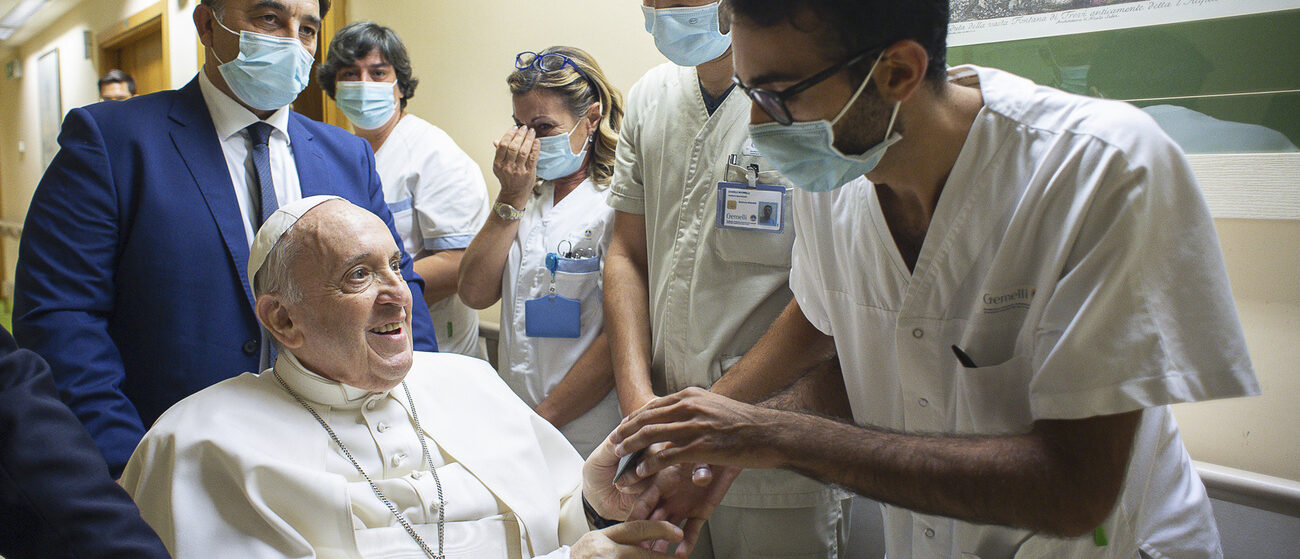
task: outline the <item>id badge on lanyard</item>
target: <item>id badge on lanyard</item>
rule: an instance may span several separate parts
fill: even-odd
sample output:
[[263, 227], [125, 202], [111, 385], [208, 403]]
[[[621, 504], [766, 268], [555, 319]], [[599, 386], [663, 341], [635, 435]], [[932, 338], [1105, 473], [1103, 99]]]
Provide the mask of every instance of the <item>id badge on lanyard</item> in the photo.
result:
[[747, 183], [731, 182], [718, 182], [716, 227], [770, 233], [781, 233], [784, 228], [784, 201], [785, 187], [780, 185], [757, 184], [757, 164], [744, 168]]
[[540, 297], [525, 301], [525, 335], [531, 337], [568, 338], [578, 338], [580, 334], [581, 305], [579, 301], [561, 296], [556, 293], [556, 281], [555, 277], [560, 257], [555, 253], [548, 253], [546, 257], [546, 268], [550, 272], [551, 280], [549, 293]]

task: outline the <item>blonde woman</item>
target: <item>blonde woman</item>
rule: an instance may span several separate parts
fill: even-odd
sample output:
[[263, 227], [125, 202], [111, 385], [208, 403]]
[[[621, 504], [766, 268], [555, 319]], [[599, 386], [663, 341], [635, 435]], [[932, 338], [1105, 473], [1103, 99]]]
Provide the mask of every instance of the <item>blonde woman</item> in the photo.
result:
[[609, 243], [613, 210], [605, 203], [623, 111], [621, 94], [612, 87], [595, 61], [584, 50], [554, 46], [539, 53], [521, 52], [507, 81], [512, 94], [514, 125], [497, 142], [493, 170], [501, 188], [489, 219], [467, 249], [460, 264], [458, 294], [467, 305], [481, 310], [501, 300], [501, 339], [498, 354], [498, 371], [510, 387], [541, 416], [556, 426], [585, 458], [621, 420], [604, 326], [600, 286], [604, 253]]

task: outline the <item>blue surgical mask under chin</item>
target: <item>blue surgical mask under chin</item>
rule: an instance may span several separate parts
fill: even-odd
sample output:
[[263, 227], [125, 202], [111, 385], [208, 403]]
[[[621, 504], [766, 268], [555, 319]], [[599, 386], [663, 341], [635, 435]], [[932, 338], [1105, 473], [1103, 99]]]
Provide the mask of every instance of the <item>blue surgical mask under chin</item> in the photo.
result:
[[[296, 39], [285, 37], [276, 37], [248, 31], [235, 32], [227, 27], [219, 20], [215, 20], [221, 28], [240, 37], [239, 45], [240, 53], [235, 59], [219, 64], [218, 69], [233, 93], [243, 102], [254, 109], [266, 111], [277, 110], [290, 104], [308, 84], [312, 65], [314, 61], [312, 55]], [[213, 49], [214, 60], [221, 61]]]
[[835, 148], [833, 127], [864, 91], [874, 69], [874, 65], [859, 88], [832, 121], [822, 120], [794, 123], [788, 126], [773, 122], [749, 126], [750, 136], [757, 150], [784, 176], [799, 188], [811, 192], [825, 192], [834, 190], [858, 177], [871, 172], [880, 162], [888, 147], [902, 139], [901, 134], [892, 131], [900, 104], [896, 102], [883, 140], [859, 155], [847, 155]]
[[544, 180], [553, 180], [571, 175], [579, 170], [585, 158], [587, 151], [586, 147], [579, 153], [573, 153], [570, 141], [571, 131], [559, 135], [540, 138], [540, 151], [537, 166], [537, 176]]
[[656, 9], [642, 5], [646, 31], [653, 35], [657, 49], [671, 61], [680, 66], [696, 66], [716, 59], [724, 54], [731, 45], [730, 36], [721, 34], [719, 30], [719, 2], [696, 7]]
[[396, 111], [397, 104], [394, 95], [394, 82], [347, 81], [336, 83], [336, 92], [335, 99], [340, 109], [356, 128], [367, 130], [377, 129], [386, 124]]

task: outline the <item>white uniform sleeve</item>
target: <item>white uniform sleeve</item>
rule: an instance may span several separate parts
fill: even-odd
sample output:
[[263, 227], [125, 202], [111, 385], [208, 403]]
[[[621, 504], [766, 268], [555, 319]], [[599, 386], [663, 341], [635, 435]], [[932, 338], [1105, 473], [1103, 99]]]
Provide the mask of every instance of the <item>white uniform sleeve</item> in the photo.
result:
[[795, 236], [792, 248], [791, 268], [789, 276], [789, 285], [795, 299], [806, 318], [824, 334], [834, 336], [828, 311], [823, 284], [821, 263], [818, 259], [817, 226], [818, 220], [814, 219], [813, 210], [819, 201], [817, 197], [797, 189], [792, 196], [792, 214]]
[[462, 249], [466, 248], [485, 222], [488, 214], [487, 189], [479, 167], [444, 131], [430, 125], [429, 136], [419, 143], [429, 147], [426, 155], [419, 161], [411, 162], [419, 168], [419, 179], [411, 188], [413, 205], [424, 250], [433, 251]]
[[616, 210], [639, 215], [645, 215], [645, 196], [644, 177], [640, 149], [640, 127], [641, 113], [648, 104], [643, 101], [644, 78], [632, 86], [629, 93], [615, 158], [614, 171], [607, 203]]
[[1175, 403], [1258, 393], [1211, 219], [1191, 171], [1177, 147], [1158, 133], [1127, 153], [1108, 147], [1095, 157], [1082, 157], [1076, 166], [1064, 166], [1056, 175], [1086, 185], [1078, 189], [1087, 196], [1072, 203], [1072, 211], [1082, 211], [1062, 269], [1033, 337], [1033, 377], [1030, 387], [1032, 417], [1069, 419], [1116, 413]]

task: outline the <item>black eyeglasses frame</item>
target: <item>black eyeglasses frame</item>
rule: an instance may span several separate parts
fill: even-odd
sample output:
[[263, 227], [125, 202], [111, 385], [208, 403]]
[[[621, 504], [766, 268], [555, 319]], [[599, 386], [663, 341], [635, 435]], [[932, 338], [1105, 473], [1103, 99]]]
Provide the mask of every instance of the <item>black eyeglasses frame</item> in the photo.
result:
[[866, 59], [869, 55], [883, 50], [883, 46], [874, 46], [844, 61], [834, 64], [811, 76], [802, 80], [783, 90], [779, 91], [751, 87], [745, 84], [738, 75], [733, 75], [732, 81], [737, 86], [758, 106], [776, 122], [781, 125], [786, 126], [793, 124], [794, 120], [786, 104], [787, 100], [800, 93], [809, 89], [845, 69]]

